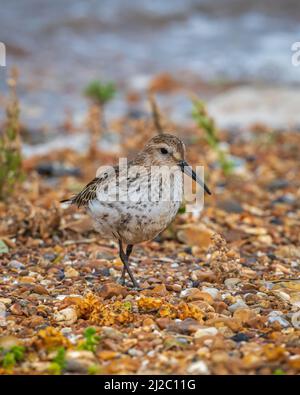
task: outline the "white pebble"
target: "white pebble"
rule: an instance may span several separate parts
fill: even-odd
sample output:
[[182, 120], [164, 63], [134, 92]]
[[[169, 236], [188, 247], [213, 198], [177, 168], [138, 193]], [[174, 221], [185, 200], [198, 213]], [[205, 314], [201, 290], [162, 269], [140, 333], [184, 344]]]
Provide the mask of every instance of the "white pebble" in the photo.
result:
[[205, 336], [215, 336], [218, 332], [217, 328], [213, 327], [203, 327], [205, 328], [201, 328], [196, 331], [194, 336], [196, 337], [194, 338], [199, 338]]
[[243, 308], [248, 308], [248, 305], [241, 299], [238, 300], [238, 301], [230, 306], [229, 306], [228, 310], [233, 313], [234, 312], [238, 309]]
[[205, 375], [209, 374], [209, 371], [207, 366], [204, 361], [200, 361], [202, 360], [195, 362], [190, 365], [189, 366], [187, 369], [187, 373], [190, 374], [201, 375]]
[[55, 313], [54, 315], [54, 319], [56, 322], [60, 322], [66, 324], [66, 325], [70, 325], [76, 322], [77, 318], [77, 314], [74, 308], [69, 307]]
[[204, 287], [206, 286], [202, 287], [203, 292], [207, 292], [206, 293], [210, 294], [213, 299], [216, 299], [219, 294], [219, 290], [215, 288], [209, 287]]
[[269, 323], [271, 323], [278, 322], [282, 327], [286, 328], [290, 326], [290, 324], [287, 320], [282, 317], [282, 313], [279, 311], [273, 311], [268, 315], [268, 319]]

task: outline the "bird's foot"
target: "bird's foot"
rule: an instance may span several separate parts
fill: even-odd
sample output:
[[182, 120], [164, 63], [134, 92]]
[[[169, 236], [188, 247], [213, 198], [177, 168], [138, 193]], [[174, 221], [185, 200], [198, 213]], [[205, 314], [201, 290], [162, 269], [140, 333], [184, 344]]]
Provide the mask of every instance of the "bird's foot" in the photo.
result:
[[135, 291], [142, 291], [142, 288], [138, 285], [131, 288], [131, 289]]
[[[143, 289], [138, 285], [140, 284], [137, 283], [133, 284], [133, 286], [129, 286], [128, 284], [128, 288], [129, 288], [134, 291], [140, 291]], [[123, 277], [119, 277], [121, 278], [118, 278], [116, 282], [121, 285], [124, 286], [126, 286], [126, 282], [124, 278]]]
[[133, 286], [131, 288], [132, 290], [137, 291], [141, 291], [142, 289], [137, 281], [133, 281]]

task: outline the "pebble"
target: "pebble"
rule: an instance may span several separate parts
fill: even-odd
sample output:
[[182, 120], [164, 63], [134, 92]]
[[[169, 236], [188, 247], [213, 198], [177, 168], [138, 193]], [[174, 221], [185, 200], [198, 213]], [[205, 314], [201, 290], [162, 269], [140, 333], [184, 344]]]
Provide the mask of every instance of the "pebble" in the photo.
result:
[[140, 350], [133, 348], [129, 350], [128, 353], [130, 356], [135, 357], [139, 357], [143, 356], [143, 352]]
[[257, 315], [255, 311], [248, 308], [240, 308], [234, 311], [233, 317], [237, 319], [240, 323], [244, 324], [248, 324], [251, 320], [255, 319]]
[[293, 325], [296, 329], [300, 329], [300, 309], [299, 311], [293, 314], [291, 320], [291, 321]]
[[61, 333], [65, 335], [70, 335], [68, 334], [72, 333], [72, 328], [68, 327], [63, 328], [61, 329]]
[[49, 362], [43, 362], [35, 361], [30, 363], [30, 368], [35, 372], [44, 373], [49, 374], [49, 369], [51, 365], [51, 363]]
[[204, 281], [209, 282], [211, 283], [216, 282], [217, 279], [216, 276], [213, 271], [207, 270], [206, 271], [200, 270], [196, 270], [192, 272], [191, 279], [194, 281], [200, 281], [200, 282]]
[[208, 375], [209, 373], [208, 367], [207, 366], [204, 361], [196, 361], [198, 362], [194, 362], [188, 366], [187, 371], [188, 374], [203, 375]]
[[[192, 318], [187, 318], [186, 320], [180, 321], [181, 320], [175, 321], [169, 320], [169, 322], [166, 329], [169, 331], [184, 334], [188, 334], [195, 333], [198, 329], [202, 327], [202, 325], [196, 320]], [[162, 323], [159, 320], [167, 319], [166, 318], [162, 318], [156, 320], [159, 326], [162, 327], [160, 324]]]
[[16, 304], [13, 304], [10, 308], [11, 313], [15, 315], [23, 315], [23, 310], [20, 304], [18, 303], [14, 303]]
[[43, 295], [48, 295], [49, 293], [47, 289], [41, 285], [38, 284], [33, 286], [32, 291], [38, 294]]
[[111, 277], [116, 277], [116, 278], [120, 276], [120, 271], [113, 269], [115, 268], [110, 268], [109, 271]]
[[12, 299], [8, 298], [0, 298], [0, 302], [4, 304], [5, 305], [10, 305], [12, 303]]
[[43, 325], [45, 321], [43, 317], [37, 315], [26, 319], [23, 321], [23, 325], [29, 328], [31, 328], [35, 329], [42, 326]]
[[228, 310], [233, 313], [234, 312], [239, 309], [249, 308], [248, 307], [248, 305], [241, 299], [240, 299], [235, 303], [233, 304], [228, 307]]
[[217, 351], [212, 352], [211, 357], [212, 362], [219, 364], [222, 363], [227, 363], [229, 358], [228, 353], [224, 351], [219, 350], [215, 350]]
[[264, 281], [263, 284], [264, 285], [266, 289], [271, 290], [274, 286], [274, 284], [273, 283], [268, 281]]
[[274, 291], [279, 298], [284, 301], [289, 302], [291, 298], [290, 295], [283, 291]]
[[6, 308], [5, 304], [0, 301], [0, 315], [2, 311], [3, 312], [5, 313], [6, 312]]
[[285, 194], [272, 201], [271, 204], [275, 205], [276, 204], [290, 204], [294, 203], [294, 202], [296, 198], [291, 194]]
[[109, 277], [110, 275], [110, 270], [109, 268], [105, 268], [100, 270], [100, 274], [105, 277]]
[[280, 324], [282, 327], [286, 328], [290, 326], [290, 324], [287, 320], [282, 317], [282, 313], [279, 311], [272, 311], [268, 316], [268, 322], [272, 324], [272, 323], [276, 322]]
[[243, 333], [239, 333], [231, 337], [232, 340], [236, 342], [241, 342], [245, 341], [246, 342], [250, 340], [249, 336]]
[[58, 162], [40, 162], [36, 167], [36, 171], [41, 175], [49, 177], [56, 177], [71, 176], [78, 177], [80, 174], [80, 168], [68, 166], [62, 163]]
[[66, 325], [70, 325], [74, 324], [77, 320], [77, 314], [75, 309], [71, 307], [68, 307], [64, 309], [59, 311], [54, 314], [54, 320], [59, 323], [62, 323]]
[[101, 360], [108, 361], [116, 358], [120, 356], [119, 355], [117, 352], [110, 350], [102, 350], [97, 353], [97, 357], [101, 359]]
[[267, 185], [267, 188], [272, 191], [276, 191], [276, 190], [285, 188], [289, 186], [289, 182], [287, 180], [283, 179], [276, 179], [272, 181]]
[[195, 333], [195, 338], [200, 338], [204, 336], [214, 336], [218, 333], [218, 329], [214, 327], [205, 327], [198, 329]]
[[218, 208], [219, 208], [227, 212], [228, 213], [235, 213], [239, 214], [243, 212], [244, 210], [240, 203], [237, 201], [232, 199], [228, 200], [230, 199], [221, 201], [217, 204]]
[[126, 288], [119, 284], [115, 282], [111, 282], [113, 283], [105, 283], [99, 290], [99, 296], [103, 297], [105, 299], [109, 299], [115, 296], [121, 295], [124, 296], [128, 293]]
[[3, 348], [4, 350], [8, 350], [15, 346], [21, 345], [20, 344], [20, 340], [14, 336], [7, 335], [9, 336], [4, 336], [0, 337], [0, 348]]
[[168, 293], [166, 286], [163, 284], [159, 284], [155, 286], [149, 293], [151, 295], [153, 295], [166, 296]]
[[190, 289], [186, 289], [181, 292], [180, 295], [181, 298], [185, 298], [195, 289], [197, 288], [188, 288]]
[[97, 363], [97, 360], [93, 353], [90, 351], [83, 350], [79, 351], [72, 350], [68, 350], [66, 354], [66, 370], [70, 372], [85, 373], [87, 372], [89, 367]]
[[200, 249], [205, 251], [213, 244], [212, 238], [214, 233], [203, 224], [187, 224], [182, 226], [177, 232], [177, 236], [178, 240], [182, 242], [188, 246], [192, 246], [192, 254], [194, 254], [195, 248]]
[[241, 279], [237, 278], [229, 278], [225, 280], [224, 283], [228, 290], [229, 288], [230, 290], [236, 288], [237, 284], [241, 282]]
[[184, 290], [180, 293], [180, 297], [187, 300], [188, 301], [192, 302], [193, 301], [199, 300], [203, 300], [210, 304], [214, 303], [213, 302], [213, 299], [211, 295], [209, 293], [200, 291], [198, 288], [189, 288], [185, 290]]
[[205, 287], [202, 287], [202, 291], [207, 293], [210, 294], [213, 299], [216, 299], [217, 298], [219, 294], [219, 290], [217, 288], [207, 287], [203, 286]]
[[66, 278], [75, 278], [79, 276], [79, 272], [75, 269], [71, 267], [71, 268], [66, 269], [64, 273]]
[[219, 301], [221, 302], [214, 302], [213, 307], [214, 308], [216, 313], [220, 314], [221, 313], [225, 310], [227, 310], [228, 307], [226, 303]]
[[163, 318], [157, 318], [156, 321], [157, 324], [160, 329], [165, 329], [171, 324], [172, 320], [170, 318], [166, 317], [161, 317]]
[[58, 254], [47, 252], [49, 253], [46, 253], [43, 255], [44, 259], [51, 261], [54, 261], [56, 259], [57, 255]]
[[181, 292], [182, 288], [183, 287], [179, 284], [173, 284], [171, 287], [174, 292]]
[[125, 335], [121, 332], [118, 330], [111, 327], [107, 327], [105, 326], [103, 327], [102, 328], [102, 335], [105, 337], [115, 340], [119, 340], [123, 338], [124, 338]]
[[25, 265], [22, 263], [16, 260], [13, 260], [9, 262], [8, 267], [14, 269], [20, 270], [25, 269]]

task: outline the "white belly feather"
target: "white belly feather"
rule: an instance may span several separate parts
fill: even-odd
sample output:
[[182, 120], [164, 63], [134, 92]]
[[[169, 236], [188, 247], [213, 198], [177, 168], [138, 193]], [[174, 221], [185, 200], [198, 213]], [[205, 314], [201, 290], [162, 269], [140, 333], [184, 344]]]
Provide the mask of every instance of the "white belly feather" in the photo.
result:
[[[131, 199], [118, 200], [114, 201], [100, 201], [99, 198], [93, 200], [89, 203], [88, 210], [94, 221], [95, 228], [103, 238], [109, 238], [120, 239], [127, 244], [133, 244], [152, 239], [166, 228], [172, 221], [176, 215], [182, 200], [182, 175], [176, 174], [173, 180], [165, 177], [162, 184], [164, 189], [170, 187], [171, 192], [175, 191], [175, 199], [166, 199], [166, 196], [155, 201], [148, 200], [148, 188], [145, 188], [145, 184], [139, 180], [131, 184], [127, 191]], [[135, 187], [139, 192], [139, 198], [137, 199], [133, 192]], [[120, 196], [124, 196], [121, 192]]]

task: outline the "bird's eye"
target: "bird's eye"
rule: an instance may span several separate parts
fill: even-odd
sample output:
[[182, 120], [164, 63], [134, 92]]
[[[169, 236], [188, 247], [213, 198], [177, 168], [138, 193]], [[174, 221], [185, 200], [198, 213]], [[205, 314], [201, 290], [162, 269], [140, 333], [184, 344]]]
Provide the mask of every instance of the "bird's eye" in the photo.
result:
[[162, 154], [166, 155], [167, 153], [168, 155], [168, 150], [165, 148], [161, 148], [160, 150]]

